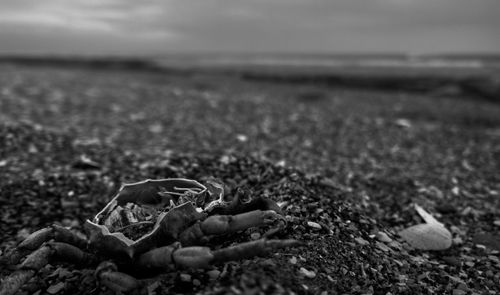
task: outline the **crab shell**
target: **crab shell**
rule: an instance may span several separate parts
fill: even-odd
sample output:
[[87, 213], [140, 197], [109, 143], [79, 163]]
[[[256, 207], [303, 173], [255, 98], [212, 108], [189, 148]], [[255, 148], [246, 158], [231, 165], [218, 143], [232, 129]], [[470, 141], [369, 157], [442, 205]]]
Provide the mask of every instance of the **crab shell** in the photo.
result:
[[[205, 218], [208, 214], [202, 211], [223, 203], [223, 192], [222, 185], [209, 181], [209, 188], [194, 180], [179, 178], [170, 178], [168, 179], [153, 180], [149, 179], [141, 182], [122, 185], [118, 193], [91, 221], [87, 219], [86, 226], [90, 236], [89, 243], [95, 249], [110, 256], [132, 258], [151, 249], [171, 244], [176, 241], [180, 233], [196, 221]], [[104, 218], [116, 207], [129, 203], [140, 205], [158, 208], [162, 211], [157, 218], [152, 230], [136, 240], [132, 240], [120, 232], [110, 232], [109, 228], [102, 224]], [[201, 206], [201, 208], [195, 206], [194, 204]]]

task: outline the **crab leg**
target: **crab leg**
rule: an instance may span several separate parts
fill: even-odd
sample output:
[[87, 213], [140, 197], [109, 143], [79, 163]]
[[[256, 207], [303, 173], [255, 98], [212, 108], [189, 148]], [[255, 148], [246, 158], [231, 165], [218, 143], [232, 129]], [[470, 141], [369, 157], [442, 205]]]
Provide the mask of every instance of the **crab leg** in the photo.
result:
[[85, 252], [76, 247], [69, 244], [56, 242], [49, 242], [44, 245], [29, 255], [25, 259], [15, 272], [3, 280], [0, 289], [0, 295], [8, 295], [16, 293], [29, 279], [35, 275], [35, 273], [49, 263], [53, 258], [75, 263], [76, 264], [89, 264], [96, 260], [92, 255]]
[[107, 261], [102, 263], [98, 266], [96, 270], [95, 275], [99, 282], [106, 286], [115, 292], [115, 293], [120, 294], [124, 292], [128, 292], [139, 289], [141, 287], [141, 283], [133, 277], [127, 274], [117, 271], [117, 266], [111, 262]]
[[210, 216], [204, 220], [196, 223], [180, 234], [179, 241], [184, 245], [193, 245], [200, 242], [206, 242], [210, 236], [228, 234], [254, 227], [258, 227], [270, 224], [274, 224], [280, 221], [284, 222], [284, 217], [272, 210], [267, 210], [265, 211], [259, 210], [252, 211], [235, 215], [216, 215]]
[[139, 257], [138, 264], [143, 267], [148, 268], [169, 268], [173, 267], [196, 268], [206, 268], [216, 263], [245, 259], [260, 256], [264, 256], [274, 252], [277, 249], [288, 247], [298, 246], [303, 243], [293, 239], [283, 240], [275, 240], [259, 239], [259, 240], [243, 243], [233, 246], [213, 251], [209, 247], [191, 246], [193, 247], [178, 248], [178, 244], [158, 248], [145, 253]]
[[[282, 211], [276, 202], [270, 199], [263, 197], [257, 197], [253, 198], [248, 196], [245, 196], [249, 193], [242, 189], [238, 189], [234, 198], [227, 206], [221, 206], [209, 209], [209, 215], [232, 215], [259, 210], [266, 211], [273, 211], [282, 216]], [[286, 226], [286, 222], [285, 218], [280, 218], [282, 219], [278, 219], [273, 228], [270, 229], [262, 236], [268, 238], [281, 230]], [[249, 197], [251, 199], [248, 201]]]
[[68, 229], [54, 224], [54, 225], [35, 231], [19, 244], [17, 248], [11, 252], [5, 255], [2, 259], [6, 265], [15, 265], [30, 252], [39, 248], [42, 244], [51, 240], [54, 240], [76, 246], [77, 248], [85, 249], [87, 244], [86, 240], [80, 237]]

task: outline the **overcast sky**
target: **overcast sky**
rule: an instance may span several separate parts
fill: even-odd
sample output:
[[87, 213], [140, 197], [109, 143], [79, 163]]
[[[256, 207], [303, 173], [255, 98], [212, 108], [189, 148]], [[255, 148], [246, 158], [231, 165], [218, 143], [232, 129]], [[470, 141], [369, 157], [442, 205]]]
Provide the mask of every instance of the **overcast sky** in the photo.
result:
[[76, 54], [159, 54], [173, 52], [196, 52], [200, 51], [223, 52], [319, 52], [323, 53], [356, 52], [395, 52], [418, 53], [453, 52], [500, 52], [500, 0], [286, 0], [87, 0], [0, 0], [0, 53], [53, 53]]

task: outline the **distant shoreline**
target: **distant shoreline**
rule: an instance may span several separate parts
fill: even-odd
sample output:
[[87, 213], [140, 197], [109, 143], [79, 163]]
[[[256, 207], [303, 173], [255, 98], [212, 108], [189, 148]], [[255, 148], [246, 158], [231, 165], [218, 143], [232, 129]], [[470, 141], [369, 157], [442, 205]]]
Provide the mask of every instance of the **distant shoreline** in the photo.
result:
[[203, 56], [186, 56], [151, 58], [103, 57], [55, 56], [0, 56], [0, 64], [23, 66], [76, 68], [104, 70], [135, 71], [187, 76], [201, 73], [213, 75], [236, 76], [243, 80], [258, 82], [306, 84], [334, 87], [377, 89], [388, 91], [403, 91], [421, 93], [451, 93], [455, 95], [470, 95], [495, 102], [500, 102], [500, 56], [490, 55], [473, 59], [469, 56], [462, 59], [457, 56], [407, 57], [400, 55], [375, 57], [377, 56], [303, 56], [261, 57], [255, 56], [227, 57], [215, 55]]

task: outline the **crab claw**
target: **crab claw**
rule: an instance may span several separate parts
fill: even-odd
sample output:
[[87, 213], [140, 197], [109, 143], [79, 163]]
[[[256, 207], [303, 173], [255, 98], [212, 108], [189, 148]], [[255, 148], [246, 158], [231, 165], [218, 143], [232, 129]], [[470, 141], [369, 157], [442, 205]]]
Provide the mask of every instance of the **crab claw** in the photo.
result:
[[259, 240], [238, 244], [234, 246], [217, 250], [213, 252], [214, 256], [214, 263], [246, 259], [259, 256], [260, 257], [268, 255], [272, 253], [278, 249], [291, 247], [295, 247], [302, 246], [303, 242], [296, 240], [292, 239], [280, 240], [269, 240], [264, 238]]
[[193, 247], [178, 248], [171, 246], [167, 246], [152, 250], [142, 255], [139, 259], [139, 264], [144, 267], [151, 268], [169, 268], [174, 266], [194, 269], [203, 268], [207, 268], [216, 263], [252, 258], [258, 256], [266, 256], [280, 248], [300, 246], [302, 242], [293, 239], [283, 240], [274, 240], [260, 239], [258, 240], [239, 244], [229, 247], [213, 251], [209, 247], [191, 246]]
[[207, 240], [210, 236], [228, 234], [233, 233], [250, 228], [274, 224], [283, 221], [283, 216], [272, 210], [255, 210], [253, 211], [247, 212], [235, 215], [216, 215], [210, 216], [204, 220], [196, 223], [180, 234], [179, 239], [182, 245], [193, 245], [201, 241]]
[[207, 247], [188, 247], [179, 249], [173, 253], [173, 260], [178, 265], [189, 268], [205, 268], [209, 267], [213, 264], [223, 262], [234, 261], [251, 258], [259, 256], [265, 256], [280, 248], [298, 246], [302, 244], [302, 243], [296, 240], [274, 240], [260, 239], [258, 240], [244, 243], [214, 251], [211, 250]]

